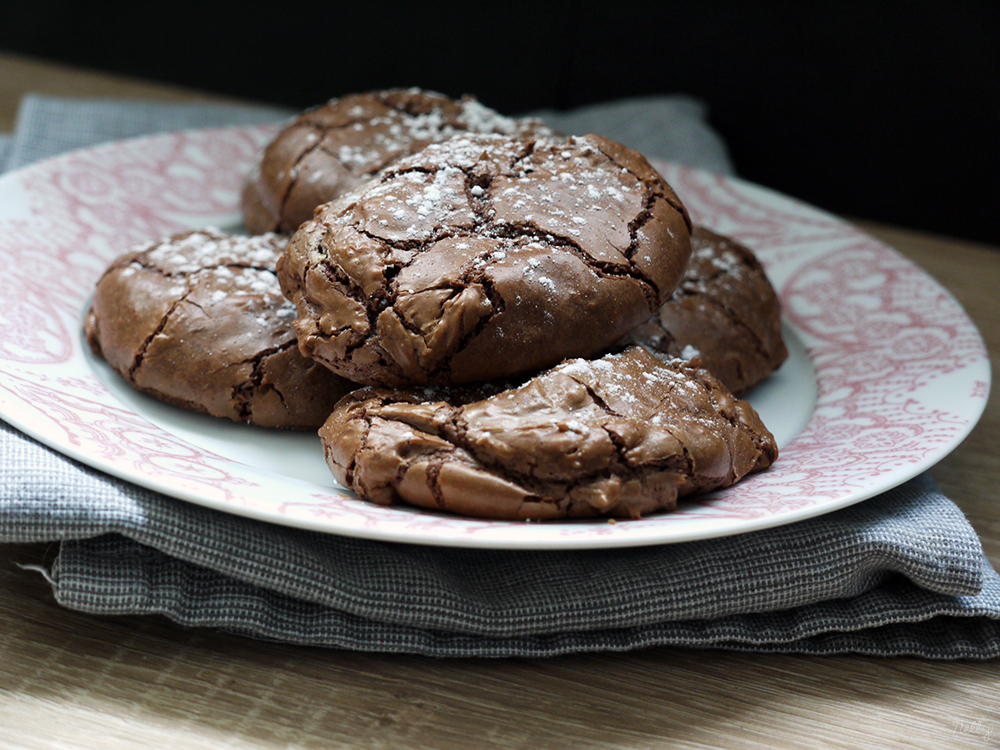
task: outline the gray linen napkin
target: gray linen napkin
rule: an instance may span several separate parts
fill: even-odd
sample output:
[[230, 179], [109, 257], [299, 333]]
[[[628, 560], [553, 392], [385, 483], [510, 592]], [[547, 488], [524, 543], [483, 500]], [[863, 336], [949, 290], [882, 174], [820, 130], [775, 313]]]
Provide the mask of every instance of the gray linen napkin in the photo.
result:
[[[911, 654], [931, 658], [990, 658], [1000, 655], [1000, 579], [983, 554], [979, 540], [959, 510], [926, 476], [842, 511], [784, 527], [718, 539], [633, 549], [589, 551], [512, 551], [454, 549], [374, 542], [277, 526], [196, 506], [120, 481], [72, 461], [0, 421], [0, 542], [61, 541], [59, 557], [46, 574], [61, 605], [97, 614], [162, 613], [184, 625], [214, 627], [263, 639], [364, 650], [455, 656], [535, 656], [664, 645], [807, 653]], [[27, 98], [12, 143], [9, 166], [58, 151], [46, 134], [65, 131], [58, 123], [74, 122], [73, 145], [201, 124], [232, 124], [285, 116], [273, 110], [220, 112], [219, 108], [181, 107], [135, 103]], [[685, 120], [678, 132], [702, 129], [712, 164], [731, 172], [723, 145], [704, 122], [703, 110], [689, 98], [666, 98], [614, 103], [565, 116], [571, 128], [551, 117], [554, 126], [569, 132], [598, 131], [657, 156], [701, 166], [687, 136], [655, 142], [656, 128], [628, 139], [636, 106]]]
[[12, 136], [8, 134], [0, 134], [0, 173], [5, 172], [5, 167], [12, 144], [13, 140]]
[[9, 171], [67, 151], [131, 137], [198, 127], [218, 127], [237, 124], [250, 125], [280, 121], [292, 115], [290, 111], [277, 108], [205, 103], [185, 104], [96, 99], [78, 99], [29, 95], [21, 101], [13, 136], [9, 145], [5, 168]]

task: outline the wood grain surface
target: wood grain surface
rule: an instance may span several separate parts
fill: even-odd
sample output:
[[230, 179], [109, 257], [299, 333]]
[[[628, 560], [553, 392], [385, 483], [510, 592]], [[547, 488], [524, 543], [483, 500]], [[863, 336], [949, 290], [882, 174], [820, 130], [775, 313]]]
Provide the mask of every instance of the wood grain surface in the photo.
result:
[[[980, 748], [1000, 746], [1000, 670], [995, 662], [937, 662], [908, 658], [774, 656], [710, 650], [657, 648], [622, 654], [582, 655], [533, 660], [437, 659], [314, 649], [259, 642], [214, 631], [184, 629], [158, 617], [99, 617], [61, 609], [37, 567], [50, 561], [56, 550], [50, 545], [0, 545], [0, 748], [435, 748], [833, 748]], [[983, 332], [996, 370], [1000, 350], [999, 249], [866, 223], [862, 228], [898, 249], [932, 274], [958, 298]], [[1000, 475], [1000, 402], [995, 381], [985, 416], [966, 441], [930, 472], [975, 526], [994, 565], [1000, 564], [1000, 514], [995, 491]], [[208, 96], [0, 54], [0, 129], [13, 126], [18, 98], [25, 92], [183, 99]]]

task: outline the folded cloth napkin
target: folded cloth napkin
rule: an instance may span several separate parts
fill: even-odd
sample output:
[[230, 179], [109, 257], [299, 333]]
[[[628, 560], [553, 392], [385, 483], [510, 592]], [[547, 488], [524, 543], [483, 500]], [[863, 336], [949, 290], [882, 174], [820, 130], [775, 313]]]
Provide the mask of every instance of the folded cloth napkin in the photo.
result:
[[[666, 645], [796, 653], [912, 654], [930, 658], [990, 658], [1000, 655], [1000, 581], [961, 511], [924, 475], [882, 495], [834, 513], [782, 527], [717, 539], [629, 549], [538, 551], [456, 549], [369, 541], [277, 526], [192, 505], [116, 479], [67, 459], [0, 421], [0, 543], [60, 541], [59, 556], [46, 574], [61, 605], [98, 614], [161, 613], [187, 626], [214, 627], [263, 639], [362, 650], [453, 656], [536, 656]], [[286, 116], [280, 112], [106, 102], [29, 98], [25, 101], [11, 147], [10, 166], [21, 166], [28, 154], [44, 156], [65, 147], [66, 136], [49, 146], [62, 121], [85, 125], [89, 142], [201, 124], [233, 124]], [[682, 130], [704, 130], [699, 139], [729, 172], [724, 146], [704, 122], [704, 111], [686, 97], [614, 103], [564, 116], [575, 125], [553, 124], [569, 132], [601, 132], [649, 153], [698, 166], [700, 157], [690, 150], [670, 150], [677, 142], [629, 141], [626, 112], [649, 106], [687, 121]]]

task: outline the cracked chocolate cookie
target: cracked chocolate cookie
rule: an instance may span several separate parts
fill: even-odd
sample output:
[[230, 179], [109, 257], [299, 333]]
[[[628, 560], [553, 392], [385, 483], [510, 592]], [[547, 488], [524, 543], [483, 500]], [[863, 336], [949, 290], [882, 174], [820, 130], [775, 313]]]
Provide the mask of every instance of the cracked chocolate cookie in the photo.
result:
[[596, 135], [559, 140], [466, 134], [432, 146], [387, 168], [363, 188], [321, 207], [293, 236], [277, 267], [282, 290], [298, 307], [296, 326], [301, 351], [348, 379], [369, 385], [456, 384], [497, 379], [538, 371], [566, 358], [597, 355], [660, 308], [680, 280], [690, 254], [690, 219], [676, 194], [639, 153]]
[[378, 171], [400, 158], [459, 133], [499, 133], [511, 135], [551, 134], [550, 130], [536, 120], [504, 117], [469, 96], [455, 100], [440, 94], [414, 89], [392, 89], [345, 96], [305, 112], [281, 130], [265, 148], [259, 161], [245, 183], [242, 195], [242, 207], [246, 226], [252, 234], [272, 231], [290, 233], [311, 216], [315, 207], [359, 186]]
[[275, 274], [275, 262], [285, 243], [276, 235], [236, 237], [211, 230], [183, 234], [141, 246], [115, 260], [98, 281], [84, 329], [92, 349], [137, 390], [186, 409], [266, 427], [316, 429], [328, 415], [338, 399], [356, 386], [300, 355], [292, 325], [296, 310], [282, 295]]
[[478, 401], [433, 400], [434, 390], [362, 388], [342, 400], [320, 431], [327, 463], [336, 479], [363, 498], [381, 504], [404, 503], [478, 518], [536, 520], [600, 516], [634, 518], [675, 508], [678, 497], [729, 486], [751, 472], [766, 468], [778, 457], [775, 441], [750, 405], [737, 399], [706, 371], [637, 346], [597, 360], [569, 360], [519, 386]]
[[733, 240], [702, 227], [696, 227], [692, 235], [692, 255], [680, 285], [656, 314], [623, 337], [619, 345], [639, 343], [683, 359], [699, 358], [701, 364], [736, 394], [744, 393], [765, 379], [783, 363], [789, 354], [781, 332], [781, 308], [778, 296], [753, 252]]

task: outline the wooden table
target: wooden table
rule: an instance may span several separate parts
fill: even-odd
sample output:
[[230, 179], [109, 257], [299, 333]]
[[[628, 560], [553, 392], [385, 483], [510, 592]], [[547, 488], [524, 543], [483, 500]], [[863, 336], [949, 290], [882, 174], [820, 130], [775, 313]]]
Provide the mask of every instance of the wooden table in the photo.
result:
[[[617, 655], [585, 655], [536, 660], [431, 659], [274, 645], [202, 630], [186, 630], [157, 617], [92, 617], [59, 608], [42, 576], [21, 567], [42, 562], [53, 550], [38, 546], [0, 546], [0, 748], [288, 748], [636, 748], [775, 747], [779, 748], [994, 747], [1000, 742], [1000, 671], [996, 662], [938, 663], [909, 658], [779, 656], [662, 648]], [[926, 269], [955, 294], [982, 331], [997, 371], [1000, 351], [1000, 309], [994, 299], [1000, 284], [1000, 249], [863, 222], [864, 229], [892, 245]], [[984, 417], [965, 442], [931, 472], [945, 491], [968, 515], [995, 566], [1000, 564], [1000, 508], [994, 494], [1000, 479], [1000, 407], [996, 383]], [[25, 92], [144, 97], [171, 100], [214, 97], [166, 86], [71, 69], [0, 53], [0, 130], [12, 127], [19, 97]]]

